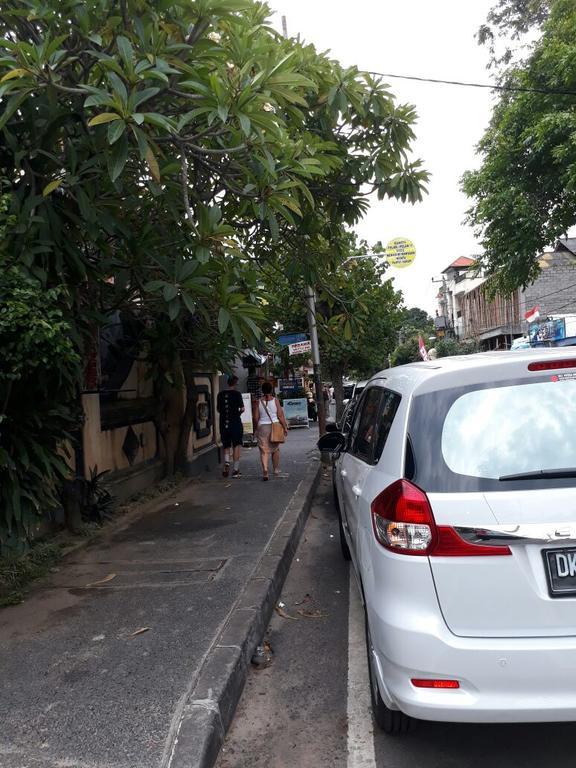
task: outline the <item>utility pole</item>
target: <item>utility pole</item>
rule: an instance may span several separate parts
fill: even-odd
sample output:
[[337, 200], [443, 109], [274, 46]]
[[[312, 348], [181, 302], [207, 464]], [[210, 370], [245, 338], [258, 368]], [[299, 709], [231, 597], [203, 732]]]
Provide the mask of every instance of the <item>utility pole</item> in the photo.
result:
[[326, 422], [325, 403], [323, 395], [319, 345], [317, 330], [315, 293], [313, 287], [308, 284], [305, 294], [311, 343], [314, 376], [315, 394], [317, 408], [319, 428], [320, 435], [324, 433], [326, 428]]
[[[305, 299], [306, 303], [311, 344], [312, 359], [313, 363], [315, 395], [317, 409], [319, 429], [319, 433], [322, 434], [326, 431], [326, 416], [321, 371], [320, 354], [316, 318], [316, 301], [314, 287], [308, 284], [305, 289]], [[288, 33], [286, 16], [282, 16], [282, 22], [283, 36], [287, 39]]]

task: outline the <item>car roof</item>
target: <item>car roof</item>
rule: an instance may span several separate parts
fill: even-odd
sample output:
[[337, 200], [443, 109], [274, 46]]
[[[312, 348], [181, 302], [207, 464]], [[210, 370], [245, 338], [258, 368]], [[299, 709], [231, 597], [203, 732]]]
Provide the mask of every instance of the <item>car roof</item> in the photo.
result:
[[371, 380], [385, 379], [387, 384], [402, 391], [426, 391], [477, 382], [506, 379], [522, 375], [529, 375], [528, 364], [532, 362], [551, 360], [574, 360], [576, 370], [576, 348], [538, 348], [509, 351], [492, 351], [467, 355], [439, 358], [435, 360], [412, 363], [383, 370], [374, 376]]

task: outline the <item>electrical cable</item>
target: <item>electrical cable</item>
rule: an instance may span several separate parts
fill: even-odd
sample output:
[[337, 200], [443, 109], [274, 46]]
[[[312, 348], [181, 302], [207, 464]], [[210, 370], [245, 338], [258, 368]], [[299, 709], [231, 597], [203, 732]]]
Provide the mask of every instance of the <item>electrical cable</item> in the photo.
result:
[[363, 70], [368, 74], [386, 78], [392, 78], [427, 83], [450, 85], [454, 86], [487, 89], [505, 92], [522, 93], [531, 93], [549, 95], [555, 95], [576, 96], [576, 91], [570, 91], [558, 89], [538, 88], [481, 83], [453, 80], [448, 80], [437, 78], [429, 78], [418, 76], [412, 76]]
[[535, 301], [537, 302], [543, 299], [548, 297], [576, 287], [576, 283], [568, 285], [547, 294], [542, 295], [537, 297], [531, 297], [531, 301]]

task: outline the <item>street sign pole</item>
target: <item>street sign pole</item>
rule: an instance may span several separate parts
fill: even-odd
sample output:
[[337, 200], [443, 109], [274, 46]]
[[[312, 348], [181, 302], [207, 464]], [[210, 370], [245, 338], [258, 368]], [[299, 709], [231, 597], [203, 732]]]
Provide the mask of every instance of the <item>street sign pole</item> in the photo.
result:
[[326, 417], [324, 400], [323, 395], [319, 344], [318, 339], [316, 319], [316, 310], [315, 293], [313, 287], [308, 285], [305, 293], [312, 351], [315, 391], [319, 428], [319, 433], [322, 434], [326, 431]]

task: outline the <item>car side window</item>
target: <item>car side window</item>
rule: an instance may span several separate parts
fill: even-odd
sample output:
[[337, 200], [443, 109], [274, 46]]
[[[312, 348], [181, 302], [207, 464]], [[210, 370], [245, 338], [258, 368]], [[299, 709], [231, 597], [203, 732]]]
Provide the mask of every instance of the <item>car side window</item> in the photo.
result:
[[373, 455], [373, 451], [378, 441], [378, 427], [379, 425], [378, 416], [384, 390], [379, 387], [371, 387], [364, 395], [356, 416], [352, 439], [352, 453], [362, 460], [371, 463]]
[[379, 419], [379, 423], [377, 439], [373, 456], [373, 464], [377, 463], [381, 456], [402, 397], [398, 394], [389, 390], [384, 390], [382, 406]]
[[351, 431], [355, 413], [356, 411], [357, 399], [355, 398], [347, 405], [344, 413], [342, 419], [341, 432], [346, 435], [349, 435]]

